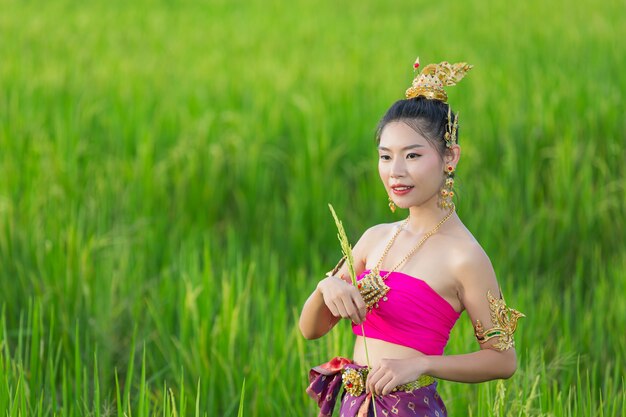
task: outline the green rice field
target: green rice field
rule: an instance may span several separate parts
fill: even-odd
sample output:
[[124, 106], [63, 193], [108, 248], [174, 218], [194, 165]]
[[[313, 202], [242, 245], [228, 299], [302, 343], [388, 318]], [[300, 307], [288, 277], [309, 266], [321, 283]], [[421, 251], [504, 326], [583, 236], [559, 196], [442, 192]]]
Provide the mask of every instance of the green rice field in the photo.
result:
[[[378, 176], [374, 132], [378, 119], [412, 82], [412, 62], [467, 61], [475, 67], [449, 94], [454, 109], [460, 111], [462, 158], [457, 171], [459, 215], [490, 255], [508, 303], [526, 314], [516, 334], [519, 369], [511, 379], [480, 384], [439, 383], [450, 416], [626, 416], [626, 116], [626, 15], [623, 1], [559, 0], [436, 2], [410, 1], [138, 0], [134, 1], [0, 0], [0, 416], [315, 416], [318, 408], [305, 393], [309, 368], [337, 355], [350, 356], [353, 336], [346, 321], [321, 340], [305, 341], [296, 324], [302, 303], [341, 254], [328, 204], [332, 203], [354, 242], [369, 225], [400, 220], [407, 212], [391, 214]], [[465, 313], [455, 327], [445, 354], [465, 353], [479, 348]]]

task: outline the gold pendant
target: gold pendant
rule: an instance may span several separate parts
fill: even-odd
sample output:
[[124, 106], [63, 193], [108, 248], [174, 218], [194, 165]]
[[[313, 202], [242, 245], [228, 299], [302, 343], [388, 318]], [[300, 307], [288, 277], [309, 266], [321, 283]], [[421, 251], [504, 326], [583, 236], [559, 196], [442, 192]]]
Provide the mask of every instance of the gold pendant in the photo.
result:
[[380, 275], [377, 270], [374, 270], [369, 272], [366, 276], [357, 283], [357, 288], [362, 296], [368, 310], [379, 307], [378, 303], [380, 300], [387, 301], [386, 295], [390, 289], [384, 282], [383, 278]]

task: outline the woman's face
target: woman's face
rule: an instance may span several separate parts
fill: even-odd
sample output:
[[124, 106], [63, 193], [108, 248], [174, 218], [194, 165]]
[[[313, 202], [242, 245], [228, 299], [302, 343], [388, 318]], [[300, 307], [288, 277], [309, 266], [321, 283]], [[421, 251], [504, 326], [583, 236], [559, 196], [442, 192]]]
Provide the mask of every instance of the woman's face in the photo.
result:
[[436, 149], [419, 133], [403, 122], [397, 121], [386, 125], [381, 134], [378, 150], [379, 154], [379, 174], [388, 194], [397, 206], [401, 208], [408, 208], [414, 206], [420, 206], [432, 200], [436, 204], [444, 178], [444, 162]]

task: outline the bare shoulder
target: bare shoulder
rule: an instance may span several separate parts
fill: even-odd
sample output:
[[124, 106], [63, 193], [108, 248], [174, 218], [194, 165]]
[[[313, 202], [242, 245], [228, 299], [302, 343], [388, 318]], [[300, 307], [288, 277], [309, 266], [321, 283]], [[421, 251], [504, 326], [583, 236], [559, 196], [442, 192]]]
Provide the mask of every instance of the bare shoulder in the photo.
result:
[[372, 226], [365, 231], [359, 241], [359, 244], [363, 243], [364, 246], [376, 245], [376, 244], [380, 243], [381, 239], [385, 239], [389, 237], [397, 228], [401, 226], [402, 222], [396, 222], [392, 223], [385, 223], [379, 224]]
[[449, 264], [452, 273], [455, 277], [458, 283], [461, 295], [469, 290], [477, 288], [498, 288], [497, 280], [495, 274], [491, 261], [488, 255], [477, 240], [467, 231], [467, 234], [451, 237], [454, 241], [450, 243]]
[[375, 239], [380, 237], [384, 237], [387, 234], [394, 230], [401, 225], [401, 222], [394, 222], [392, 223], [383, 223], [372, 226], [366, 230], [363, 236], [369, 239]]
[[360, 256], [364, 263], [367, 256], [381, 241], [386, 241], [401, 224], [401, 222], [395, 222], [393, 223], [384, 223], [375, 225], [367, 229], [363, 234], [357, 243], [354, 248], [355, 256]]

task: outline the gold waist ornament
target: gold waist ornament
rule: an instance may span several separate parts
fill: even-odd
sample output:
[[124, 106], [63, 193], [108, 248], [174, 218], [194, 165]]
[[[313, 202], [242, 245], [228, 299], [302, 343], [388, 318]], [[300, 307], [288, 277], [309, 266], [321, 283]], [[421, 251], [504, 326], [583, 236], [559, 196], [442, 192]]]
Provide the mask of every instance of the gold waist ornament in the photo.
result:
[[[353, 396], [358, 396], [362, 394], [365, 388], [365, 383], [369, 370], [366, 368], [359, 369], [351, 368], [347, 368], [342, 371], [342, 382], [346, 391]], [[435, 380], [432, 376], [426, 375], [422, 375], [417, 380], [396, 386], [392, 391], [393, 392], [401, 391], [408, 392], [433, 384]]]

